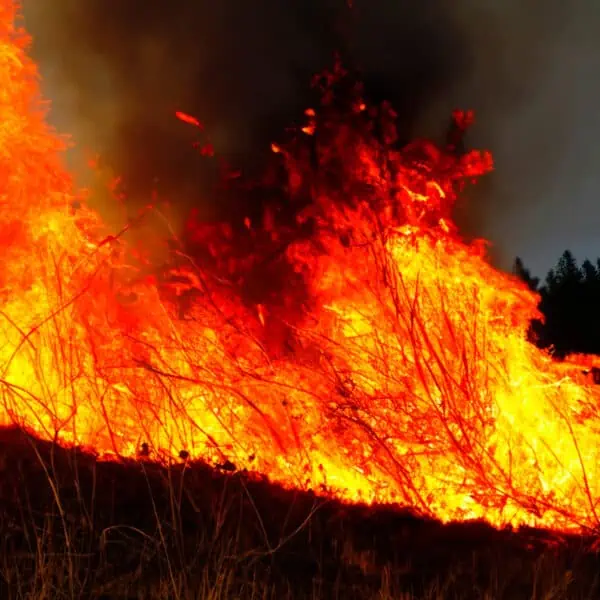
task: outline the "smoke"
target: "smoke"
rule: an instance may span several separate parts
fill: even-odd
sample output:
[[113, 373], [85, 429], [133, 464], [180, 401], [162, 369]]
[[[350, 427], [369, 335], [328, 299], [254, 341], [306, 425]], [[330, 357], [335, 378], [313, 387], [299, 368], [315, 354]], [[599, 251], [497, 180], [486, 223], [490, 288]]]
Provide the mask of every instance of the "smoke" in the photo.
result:
[[492, 241], [497, 265], [509, 269], [516, 255], [521, 256], [534, 273], [543, 276], [567, 246], [582, 258], [600, 254], [597, 232], [600, 221], [600, 209], [595, 205], [600, 185], [597, 165], [600, 155], [596, 149], [600, 134], [600, 114], [597, 107], [600, 84], [596, 75], [600, 67], [600, 5], [590, 0], [576, 0], [567, 4], [556, 0], [506, 0], [502, 2], [467, 0], [456, 3], [460, 6], [457, 17], [473, 51], [474, 64], [467, 77], [457, 82], [429, 107], [427, 119], [432, 119], [455, 105], [468, 105], [476, 110], [477, 120], [469, 139], [472, 145], [492, 149], [497, 171], [465, 200], [459, 219], [462, 229]]
[[23, 0], [26, 25], [34, 37], [33, 54], [40, 65], [45, 93], [53, 102], [52, 118], [59, 130], [71, 133], [79, 146], [97, 151], [112, 170], [122, 176], [130, 196], [142, 202], [155, 187], [181, 205], [199, 205], [209, 215], [216, 207], [207, 205], [206, 191], [211, 178], [210, 161], [201, 159], [191, 144], [198, 132], [174, 118], [176, 109], [199, 117], [218, 154], [247, 169], [260, 162], [272, 139], [280, 135], [310, 102], [310, 76], [332, 65], [335, 50], [341, 50], [364, 71], [371, 93], [377, 97], [396, 96], [404, 124], [412, 124], [431, 98], [468, 69], [469, 58], [451, 16], [440, 1], [427, 8], [418, 3], [387, 0], [360, 0], [350, 9], [346, 0], [256, 0], [247, 3], [234, 0], [60, 0]]
[[[368, 91], [374, 99], [391, 99], [398, 111], [405, 135], [440, 134], [445, 129], [452, 108], [475, 108], [479, 119], [468, 142], [494, 151], [498, 172], [472, 196], [459, 218], [467, 233], [486, 236], [495, 243], [500, 264], [506, 265], [518, 253], [535, 269], [544, 262], [545, 239], [557, 231], [534, 224], [542, 212], [557, 222], [563, 220], [556, 189], [564, 193], [593, 161], [574, 161], [572, 138], [586, 101], [583, 77], [594, 78], [594, 9], [592, 0], [546, 0], [493, 2], [482, 0], [411, 2], [407, 0], [354, 0], [349, 8], [348, 0], [255, 0], [249, 3], [232, 0], [24, 0], [25, 23], [35, 39], [32, 51], [41, 67], [45, 93], [53, 102], [52, 118], [59, 130], [71, 133], [79, 146], [97, 151], [114, 172], [122, 176], [132, 202], [144, 203], [155, 188], [185, 210], [193, 204], [209, 217], [244, 210], [211, 200], [210, 185], [214, 178], [214, 161], [202, 159], [191, 145], [199, 132], [173, 117], [176, 109], [195, 115], [203, 122], [218, 154], [246, 170], [261, 162], [270, 145], [310, 102], [309, 77], [331, 64], [336, 49], [363, 71]], [[587, 45], [587, 59], [579, 62], [579, 47]]]

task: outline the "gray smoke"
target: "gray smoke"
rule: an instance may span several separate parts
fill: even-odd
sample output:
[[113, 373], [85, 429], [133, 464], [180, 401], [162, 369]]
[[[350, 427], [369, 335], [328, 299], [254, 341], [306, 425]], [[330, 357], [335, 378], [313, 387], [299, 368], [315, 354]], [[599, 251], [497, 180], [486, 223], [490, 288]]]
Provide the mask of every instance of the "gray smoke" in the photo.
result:
[[477, 111], [477, 122], [469, 139], [473, 145], [490, 148], [494, 154], [496, 171], [490, 179], [474, 190], [461, 212], [462, 228], [494, 242], [497, 264], [508, 269], [516, 255], [520, 255], [533, 272], [543, 276], [568, 246], [580, 257], [600, 255], [600, 209], [596, 199], [600, 194], [599, 160], [600, 114], [597, 107], [600, 90], [597, 74], [600, 69], [600, 5], [592, 0], [577, 0], [567, 3], [556, 0], [505, 0], [501, 2], [460, 0], [463, 29], [470, 41], [475, 61], [468, 77], [458, 83], [427, 110], [430, 118], [454, 105], [469, 105]]
[[248, 168], [260, 162], [271, 140], [279, 135], [309, 102], [309, 76], [332, 64], [333, 51], [339, 49], [364, 71], [367, 88], [376, 98], [393, 100], [406, 133], [439, 135], [446, 125], [452, 108], [475, 108], [479, 119], [468, 141], [471, 145], [489, 148], [495, 153], [497, 173], [474, 193], [459, 217], [467, 232], [492, 239], [501, 265], [507, 265], [517, 253], [537, 272], [548, 268], [567, 240], [577, 254], [576, 241], [598, 224], [600, 210], [592, 211], [585, 203], [594, 188], [596, 130], [600, 129], [595, 103], [600, 55], [596, 48], [599, 10], [593, 0], [506, 0], [502, 3], [489, 0], [354, 0], [351, 10], [345, 0], [63, 0], [24, 0], [25, 23], [34, 37], [33, 54], [41, 66], [45, 93], [53, 102], [52, 117], [59, 130], [72, 133], [78, 145], [97, 151], [116, 173], [122, 175], [131, 197], [142, 203], [154, 186], [185, 208], [197, 205], [208, 215], [219, 211], [206, 200], [212, 170], [190, 145], [199, 132], [174, 118], [177, 109], [202, 119], [218, 153], [239, 166]]

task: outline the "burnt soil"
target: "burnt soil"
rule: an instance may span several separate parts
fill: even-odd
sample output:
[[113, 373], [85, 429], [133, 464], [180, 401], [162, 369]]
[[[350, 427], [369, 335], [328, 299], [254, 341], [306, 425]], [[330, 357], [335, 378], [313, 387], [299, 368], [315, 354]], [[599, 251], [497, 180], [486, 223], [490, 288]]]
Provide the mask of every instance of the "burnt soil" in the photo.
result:
[[183, 462], [168, 467], [149, 461], [100, 462], [92, 453], [42, 442], [16, 428], [0, 430], [0, 598], [21, 598], [48, 576], [56, 590], [68, 588], [71, 593], [54, 597], [125, 598], [146, 597], [144, 592], [164, 581], [185, 581], [189, 590], [216, 586], [226, 571], [229, 591], [221, 597], [243, 597], [249, 581], [271, 593], [260, 597], [279, 598], [295, 597], [352, 598], [378, 597], [383, 584], [393, 598], [405, 592], [422, 598], [436, 588], [442, 598], [600, 597], [596, 576], [600, 566], [592, 536], [566, 536], [533, 529], [496, 529], [482, 522], [444, 524], [395, 507], [347, 505], [310, 493], [286, 490], [256, 476], [234, 471], [232, 464], [216, 468], [200, 463]]

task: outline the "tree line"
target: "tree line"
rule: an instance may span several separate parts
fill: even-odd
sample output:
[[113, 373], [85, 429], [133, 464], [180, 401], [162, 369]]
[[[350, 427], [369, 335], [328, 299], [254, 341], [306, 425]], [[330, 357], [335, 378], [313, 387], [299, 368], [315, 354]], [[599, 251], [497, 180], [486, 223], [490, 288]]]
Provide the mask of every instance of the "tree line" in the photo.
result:
[[527, 284], [529, 288], [541, 294], [539, 308], [545, 319], [543, 323], [538, 320], [532, 321], [530, 329], [530, 337], [540, 348], [550, 348], [559, 359], [573, 352], [581, 353], [600, 354], [600, 257], [594, 263], [587, 258], [580, 266], [572, 252], [566, 249], [554, 268], [550, 269], [543, 282], [538, 278], [533, 276], [518, 256], [514, 262], [513, 273]]

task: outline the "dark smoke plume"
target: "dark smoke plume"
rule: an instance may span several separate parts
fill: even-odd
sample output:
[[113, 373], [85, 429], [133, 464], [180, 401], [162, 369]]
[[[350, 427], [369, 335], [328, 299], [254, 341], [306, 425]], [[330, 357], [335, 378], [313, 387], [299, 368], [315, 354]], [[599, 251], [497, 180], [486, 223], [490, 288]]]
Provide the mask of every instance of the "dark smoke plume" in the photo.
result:
[[398, 110], [402, 135], [442, 135], [453, 108], [475, 108], [478, 120], [467, 141], [472, 146], [490, 148], [496, 157], [497, 172], [474, 192], [460, 218], [463, 230], [493, 239], [505, 267], [516, 253], [528, 258], [545, 243], [543, 227], [536, 239], [531, 215], [543, 210], [557, 222], [564, 221], [558, 200], [544, 205], [551, 189], [564, 188], [582, 175], [578, 162], [570, 163], [571, 172], [560, 171], [565, 145], [581, 117], [583, 87], [572, 88], [576, 77], [598, 72], [592, 68], [599, 11], [592, 0], [575, 0], [572, 4], [555, 0], [429, 0], [217, 0], [24, 0], [25, 23], [35, 38], [33, 53], [41, 66], [45, 93], [54, 103], [52, 117], [59, 130], [72, 133], [78, 145], [97, 151], [114, 172], [122, 176], [132, 201], [144, 204], [151, 189], [158, 189], [184, 211], [195, 205], [208, 217], [242, 213], [246, 207], [216, 200], [211, 190], [216, 162], [201, 158], [191, 145], [199, 132], [173, 117], [179, 109], [202, 120], [218, 154], [247, 172], [263, 162], [271, 140], [277, 139], [311, 101], [310, 75], [332, 65], [334, 51], [340, 51], [345, 62], [362, 70], [367, 94], [374, 100], [389, 99]]
[[218, 154], [246, 170], [260, 163], [272, 140], [280, 136], [311, 101], [310, 76], [332, 65], [335, 51], [364, 73], [368, 92], [375, 100], [390, 99], [395, 103], [407, 134], [422, 112], [448, 85], [468, 73], [471, 57], [452, 14], [443, 2], [412, 2], [392, 0], [358, 0], [350, 8], [345, 0], [254, 0], [248, 3], [235, 0], [25, 0], [25, 21], [34, 38], [33, 53], [41, 65], [46, 94], [54, 101], [53, 117], [59, 128], [73, 134], [77, 143], [97, 151], [112, 170], [123, 177], [129, 195], [142, 201], [156, 187], [181, 205], [199, 205], [209, 214], [213, 212], [206, 202], [210, 169], [191, 144], [198, 132], [174, 118], [174, 111], [180, 110], [198, 117], [204, 124]]

